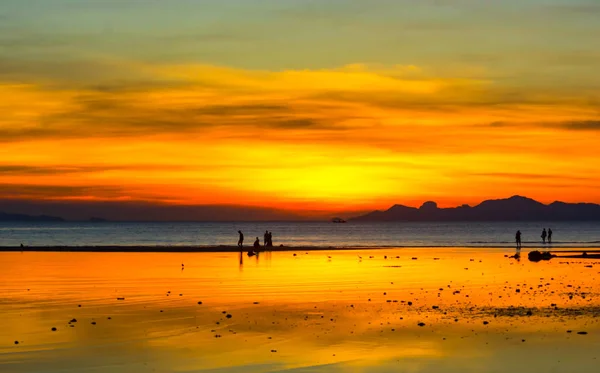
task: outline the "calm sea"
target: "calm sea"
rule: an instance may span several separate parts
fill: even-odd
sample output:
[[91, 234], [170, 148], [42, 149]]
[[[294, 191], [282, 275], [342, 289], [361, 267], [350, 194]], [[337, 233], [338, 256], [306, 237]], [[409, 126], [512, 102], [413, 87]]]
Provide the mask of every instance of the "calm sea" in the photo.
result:
[[543, 228], [550, 228], [554, 231], [552, 247], [600, 247], [600, 222], [528, 222], [434, 223], [355, 223], [337, 224], [326, 222], [252, 222], [236, 223], [232, 222], [218, 223], [86, 223], [6, 223], [0, 223], [0, 246], [17, 246], [22, 243], [27, 246], [137, 245], [165, 245], [169, 246], [192, 245], [204, 246], [225, 245], [236, 245], [238, 237], [237, 231], [241, 230], [245, 236], [245, 245], [251, 245], [257, 235], [262, 243], [265, 230], [273, 232], [273, 245], [298, 246], [352, 246], [375, 247], [381, 246], [398, 247], [408, 246], [421, 247], [441, 246], [454, 247], [513, 247], [515, 231], [521, 230], [524, 247], [541, 247], [540, 234]]

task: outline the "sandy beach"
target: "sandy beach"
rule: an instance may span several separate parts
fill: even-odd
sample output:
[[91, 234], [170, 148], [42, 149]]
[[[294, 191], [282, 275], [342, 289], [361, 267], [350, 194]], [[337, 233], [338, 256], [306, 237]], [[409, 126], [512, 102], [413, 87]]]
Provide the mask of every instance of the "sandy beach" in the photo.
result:
[[0, 255], [0, 306], [4, 313], [0, 321], [0, 371], [5, 372], [331, 372], [596, 372], [600, 335], [598, 290], [600, 261], [556, 258], [538, 263], [508, 258], [513, 252], [501, 249], [438, 248], [325, 251], [292, 251], [264, 253], [254, 257], [232, 253], [121, 253], [5, 252]]

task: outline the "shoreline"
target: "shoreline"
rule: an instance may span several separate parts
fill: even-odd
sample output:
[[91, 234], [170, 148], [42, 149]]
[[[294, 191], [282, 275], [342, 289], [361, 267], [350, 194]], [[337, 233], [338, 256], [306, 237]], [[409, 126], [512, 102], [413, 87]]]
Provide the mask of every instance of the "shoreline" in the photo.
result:
[[[184, 246], [148, 245], [109, 245], [95, 246], [91, 245], [79, 246], [64, 246], [0, 246], [0, 252], [96, 252], [101, 253], [105, 252], [114, 253], [217, 253], [246, 252], [252, 249], [251, 245], [240, 250], [237, 246], [194, 246], [188, 245]], [[449, 246], [275, 246], [268, 249], [261, 248], [258, 252], [322, 251], [365, 250], [408, 249], [504, 249], [515, 251], [515, 246], [504, 246], [500, 245], [490, 246], [460, 245], [462, 246], [447, 245]], [[533, 251], [531, 250], [550, 251], [553, 253], [579, 253], [583, 252], [592, 253], [600, 253], [600, 245], [592, 246], [563, 246], [554, 248], [546, 246], [540, 245], [523, 247], [522, 252]]]

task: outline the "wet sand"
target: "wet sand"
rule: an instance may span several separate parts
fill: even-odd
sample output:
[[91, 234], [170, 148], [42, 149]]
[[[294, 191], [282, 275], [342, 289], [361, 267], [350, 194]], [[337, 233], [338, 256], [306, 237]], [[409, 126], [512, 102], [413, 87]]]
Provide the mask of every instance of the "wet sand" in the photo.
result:
[[[224, 245], [214, 246], [200, 246], [178, 245], [163, 246], [161, 245], [120, 245], [98, 246], [66, 246], [0, 246], [0, 252], [84, 252], [113, 253], [228, 253], [233, 253], [241, 251], [238, 246], [228, 246]], [[267, 248], [261, 247], [260, 252], [326, 251], [343, 250], [388, 250], [397, 248], [408, 249], [420, 249], [424, 250], [433, 249], [454, 249], [457, 247], [449, 246], [397, 246], [391, 247], [381, 246], [375, 247], [353, 246], [292, 246], [278, 245], [276, 246]], [[583, 247], [572, 247], [568, 249], [561, 247], [557, 249], [553, 249], [551, 245], [546, 245], [541, 244], [533, 245], [523, 246], [523, 253], [533, 250], [548, 251], [552, 251], [552, 253], [600, 253], [600, 247], [587, 246]], [[514, 245], [483, 246], [479, 245], [463, 246], [462, 248], [487, 250], [492, 249], [499, 249], [510, 250], [514, 249]], [[243, 251], [253, 250], [253, 247], [247, 245], [243, 247]]]
[[328, 372], [597, 372], [600, 340], [599, 261], [557, 258], [547, 262], [531, 263], [525, 257], [518, 261], [504, 257], [511, 251], [495, 249], [397, 249], [326, 251], [296, 251], [264, 253], [255, 258], [237, 253], [117, 253], [6, 252], [0, 254], [0, 372]]

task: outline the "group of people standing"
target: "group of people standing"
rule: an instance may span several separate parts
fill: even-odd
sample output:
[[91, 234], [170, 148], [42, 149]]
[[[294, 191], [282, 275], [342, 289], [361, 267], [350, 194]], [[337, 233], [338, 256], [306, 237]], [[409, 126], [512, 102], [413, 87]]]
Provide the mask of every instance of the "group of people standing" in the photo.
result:
[[[266, 231], [265, 230], [264, 237], [264, 242], [263, 240], [264, 247], [271, 247], [273, 246], [272, 239], [272, 232]], [[239, 231], [238, 229], [239, 238], [238, 243], [238, 248], [243, 249], [244, 236], [240, 229]], [[259, 237], [256, 237], [256, 239], [253, 245], [254, 249], [256, 250], [260, 249], [261, 246]]]
[[[549, 228], [548, 228], [547, 232], [545, 228], [544, 228], [541, 234], [541, 236], [543, 244], [546, 244], [546, 242], [551, 245], [552, 241], [552, 237], [553, 231]], [[517, 249], [521, 249], [521, 233], [519, 229], [516, 233], [515, 237]]]

